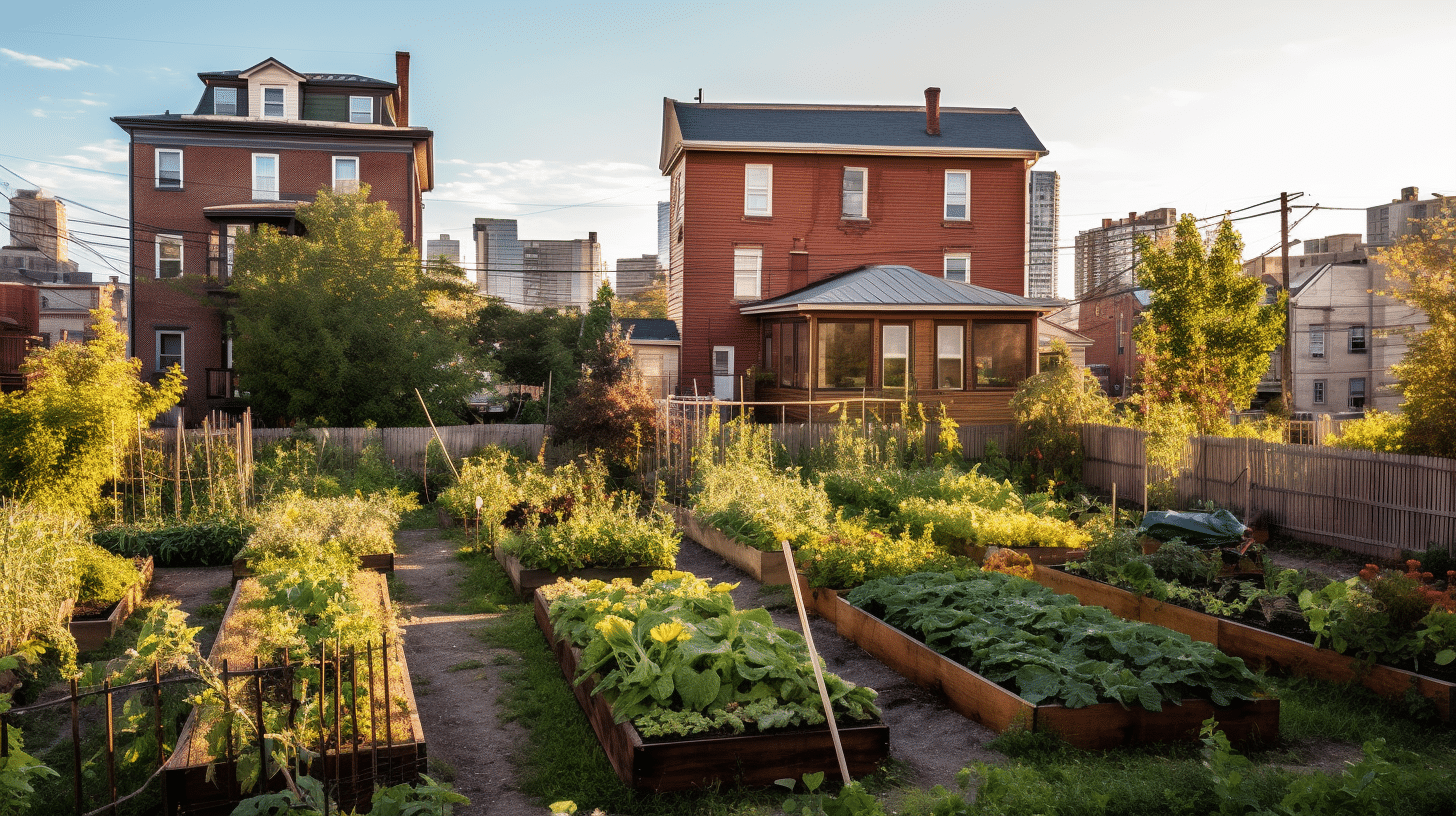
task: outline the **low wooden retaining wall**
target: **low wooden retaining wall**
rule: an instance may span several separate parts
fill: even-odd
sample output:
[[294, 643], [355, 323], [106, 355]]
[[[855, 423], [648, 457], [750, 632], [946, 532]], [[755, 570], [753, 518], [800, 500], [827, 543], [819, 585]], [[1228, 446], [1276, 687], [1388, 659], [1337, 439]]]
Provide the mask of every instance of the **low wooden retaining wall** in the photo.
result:
[[585, 580], [599, 580], [609, 582], [618, 578], [630, 578], [635, 584], [652, 577], [652, 572], [666, 568], [660, 567], [637, 567], [613, 569], [601, 568], [588, 568], [565, 572], [554, 572], [549, 570], [525, 568], [517, 556], [498, 545], [493, 548], [494, 556], [507, 574], [517, 595], [523, 599], [531, 596], [537, 588], [555, 583], [559, 579], [579, 578]]
[[79, 652], [86, 652], [101, 648], [107, 639], [114, 635], [145, 597], [154, 573], [154, 560], [150, 556], [145, 558], [140, 566], [140, 579], [123, 596], [112, 609], [107, 618], [91, 620], [70, 620], [68, 627]]
[[[406, 710], [407, 728], [396, 729], [393, 717], [389, 726], [377, 725], [375, 744], [356, 737], [352, 745], [338, 745], [323, 751], [303, 771], [323, 780], [342, 809], [367, 808], [376, 787], [414, 782], [427, 768], [427, 748], [402, 644], [397, 638], [386, 645], [390, 665], [381, 672], [394, 680], [376, 680], [373, 685], [389, 689], [375, 702], [372, 689], [369, 702], [359, 701], [361, 710], [367, 703], [379, 706], [382, 714], [403, 706]], [[241, 792], [235, 781], [239, 763], [211, 755], [200, 729], [198, 708], [192, 710], [178, 736], [176, 749], [162, 768], [165, 815], [228, 816], [242, 798], [262, 791]], [[221, 669], [220, 655], [226, 653], [231, 639], [240, 637], [234, 617], [248, 581], [238, 581], [208, 659], [217, 668]], [[375, 597], [388, 617], [392, 612], [385, 576], [371, 572]], [[282, 776], [275, 773], [263, 786], [267, 790], [282, 790]], [[230, 666], [239, 675], [246, 673], [251, 666]], [[239, 743], [247, 742], [246, 732], [240, 730]], [[359, 680], [368, 689], [370, 685], [362, 675]], [[283, 666], [285, 678], [290, 669]]]
[[[385, 573], [393, 573], [395, 568], [395, 553], [379, 553], [362, 555], [359, 558], [359, 569]], [[246, 577], [251, 577], [255, 574], [248, 565], [248, 558], [235, 558], [232, 563], [232, 579], [234, 583]]]
[[[564, 640], [555, 638], [544, 601], [538, 593], [535, 600], [535, 617], [617, 775], [629, 787], [654, 791], [673, 791], [732, 784], [754, 787], [767, 786], [784, 777], [800, 778], [805, 773], [837, 771], [838, 765], [828, 727], [798, 729], [766, 734], [682, 739], [666, 742], [645, 742], [630, 722], [616, 723], [608, 703], [592, 693], [593, 680], [575, 683], [580, 651]], [[875, 772], [888, 755], [889, 735], [885, 724], [841, 726], [839, 732], [850, 773], [857, 777]]]
[[764, 584], [788, 584], [790, 579], [788, 567], [781, 551], [764, 552], [740, 543], [698, 518], [688, 508], [674, 507], [672, 513], [679, 529], [688, 537]]
[[1190, 699], [1179, 705], [1165, 704], [1161, 713], [1109, 703], [1073, 709], [1057, 704], [1036, 705], [944, 656], [878, 618], [851, 605], [832, 590], [806, 590], [806, 600], [817, 613], [834, 623], [837, 631], [869, 652], [889, 667], [924, 688], [944, 694], [953, 710], [998, 732], [1015, 729], [1054, 733], [1071, 745], [1086, 749], [1104, 749], [1127, 745], [1197, 740], [1202, 721], [1212, 717], [1235, 745], [1274, 743], [1279, 736], [1279, 701], [1275, 699], [1243, 701], [1227, 706], [1217, 706], [1206, 700]]
[[1056, 570], [1037, 567], [1034, 580], [1057, 592], [1072, 595], [1084, 604], [1105, 607], [1121, 618], [1156, 624], [1185, 634], [1194, 639], [1212, 643], [1229, 655], [1241, 658], [1247, 663], [1287, 674], [1343, 683], [1354, 681], [1382, 696], [1398, 698], [1413, 690], [1433, 703], [1441, 719], [1450, 721], [1456, 690], [1454, 683], [1382, 665], [1367, 665], [1357, 659], [1292, 638], [1244, 624], [1154, 600], [1101, 582]]

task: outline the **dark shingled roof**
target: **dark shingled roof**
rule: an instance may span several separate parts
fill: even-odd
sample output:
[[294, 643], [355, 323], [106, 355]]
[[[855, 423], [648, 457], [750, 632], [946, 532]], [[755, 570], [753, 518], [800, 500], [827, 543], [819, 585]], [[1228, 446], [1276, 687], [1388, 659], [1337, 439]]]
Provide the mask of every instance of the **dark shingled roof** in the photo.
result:
[[954, 149], [985, 149], [1048, 152], [1017, 109], [940, 108], [940, 137], [926, 134], [926, 115], [923, 107], [877, 106], [747, 105], [694, 104], [671, 101], [684, 141], [730, 142]]
[[748, 314], [854, 307], [869, 309], [912, 307], [942, 307], [947, 311], [990, 310], [1049, 310], [1057, 305], [1053, 301], [1035, 300], [979, 286], [949, 281], [903, 265], [878, 265], [862, 267], [810, 285], [797, 291], [741, 308], [741, 313]]
[[637, 319], [623, 319], [619, 321], [624, 332], [631, 330], [631, 340], [646, 341], [663, 341], [680, 342], [681, 338], [675, 321], [668, 319]]

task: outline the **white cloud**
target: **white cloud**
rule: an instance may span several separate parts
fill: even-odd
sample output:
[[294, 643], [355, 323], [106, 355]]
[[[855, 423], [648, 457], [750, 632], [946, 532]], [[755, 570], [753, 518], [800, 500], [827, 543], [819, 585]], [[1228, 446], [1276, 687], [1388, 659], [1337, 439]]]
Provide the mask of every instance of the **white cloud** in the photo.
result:
[[640, 164], [621, 162], [573, 163], [535, 159], [526, 159], [508, 162], [472, 162], [456, 159], [442, 162], [454, 172], [455, 179], [436, 184], [434, 198], [469, 203], [499, 215], [519, 215], [557, 208], [605, 208], [617, 206], [634, 206], [655, 202], [666, 182], [655, 169]]
[[31, 115], [38, 118], [47, 118], [48, 115], [46, 111], [42, 109], [37, 108], [31, 110]]
[[100, 168], [109, 163], [116, 163], [126, 161], [128, 154], [126, 142], [115, 139], [108, 139], [98, 144], [84, 145], [79, 148], [83, 154], [70, 154], [56, 157], [59, 161], [88, 168]]
[[31, 67], [54, 70], [71, 70], [78, 67], [95, 67], [90, 63], [70, 58], [61, 58], [57, 60], [48, 59], [40, 56], [21, 53], [5, 48], [0, 48], [0, 53], [8, 57]]

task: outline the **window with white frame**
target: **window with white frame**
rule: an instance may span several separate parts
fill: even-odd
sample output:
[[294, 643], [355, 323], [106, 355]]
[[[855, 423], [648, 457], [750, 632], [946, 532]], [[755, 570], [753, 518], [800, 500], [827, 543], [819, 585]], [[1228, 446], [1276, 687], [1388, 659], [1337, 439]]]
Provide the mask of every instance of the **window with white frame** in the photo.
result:
[[971, 258], [969, 253], [947, 253], [944, 258], [944, 267], [943, 276], [945, 280], [970, 284], [970, 268]]
[[1313, 404], [1325, 404], [1326, 400], [1326, 380], [1313, 380]]
[[944, 189], [944, 220], [969, 220], [969, 171], [957, 171], [949, 170], [945, 172]]
[[185, 338], [184, 332], [173, 330], [156, 330], [156, 371], [163, 372], [175, 365], [179, 367], [185, 367], [185, 358], [184, 354]]
[[1365, 406], [1366, 394], [1366, 379], [1362, 377], [1349, 379], [1348, 388], [1348, 407], [1352, 409], [1363, 409]]
[[231, 273], [233, 266], [236, 247], [236, 240], [239, 235], [251, 232], [251, 225], [245, 224], [228, 224], [225, 229], [225, 272]]
[[359, 190], [359, 180], [358, 157], [334, 156], [333, 161], [333, 189], [335, 193], [353, 193]]
[[156, 149], [155, 154], [156, 174], [155, 183], [156, 189], [171, 190], [179, 190], [183, 188], [183, 151], [179, 149]]
[[183, 276], [183, 237], [179, 235], [156, 235], [156, 278], [173, 278]]
[[237, 101], [239, 89], [231, 87], [218, 87], [213, 89], [214, 115], [236, 116], [238, 112]]
[[1367, 350], [1367, 340], [1366, 327], [1362, 325], [1350, 326], [1348, 337], [1348, 351], [1352, 354], [1364, 354]]
[[279, 200], [279, 179], [278, 154], [253, 154], [253, 200]]
[[734, 280], [733, 293], [736, 300], [752, 300], [760, 298], [761, 286], [762, 256], [762, 247], [737, 247], [734, 251]]
[[745, 200], [744, 211], [745, 215], [768, 216], [772, 214], [772, 164], [747, 164], [745, 168]]
[[1325, 356], [1325, 330], [1323, 325], [1311, 325], [1309, 331], [1309, 353], [1311, 358], [1318, 359], [1323, 359]]
[[881, 387], [886, 388], [906, 388], [910, 354], [910, 327], [906, 325], [883, 325], [882, 329], [881, 348]]
[[936, 387], [942, 389], [962, 389], [964, 385], [964, 369], [965, 329], [963, 325], [940, 325], [935, 328], [937, 332], [936, 353]]
[[349, 96], [349, 123], [373, 123], [374, 117], [373, 98], [368, 96]]
[[868, 168], [845, 167], [843, 172], [842, 191], [842, 218], [867, 218], [866, 202]]
[[264, 86], [262, 90], [263, 118], [286, 118], [285, 101], [285, 88], [278, 86]]

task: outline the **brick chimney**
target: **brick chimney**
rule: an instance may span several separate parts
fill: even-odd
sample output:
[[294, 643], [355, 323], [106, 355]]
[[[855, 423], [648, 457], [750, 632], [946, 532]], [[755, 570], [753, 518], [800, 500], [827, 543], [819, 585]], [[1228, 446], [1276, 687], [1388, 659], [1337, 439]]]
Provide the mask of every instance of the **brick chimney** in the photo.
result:
[[409, 73], [410, 53], [405, 51], [396, 51], [396, 76], [398, 100], [396, 121], [396, 125], [400, 127], [409, 127]]
[[925, 88], [926, 110], [926, 118], [927, 122], [926, 131], [929, 136], [941, 136], [940, 121], [940, 89], [936, 87]]

